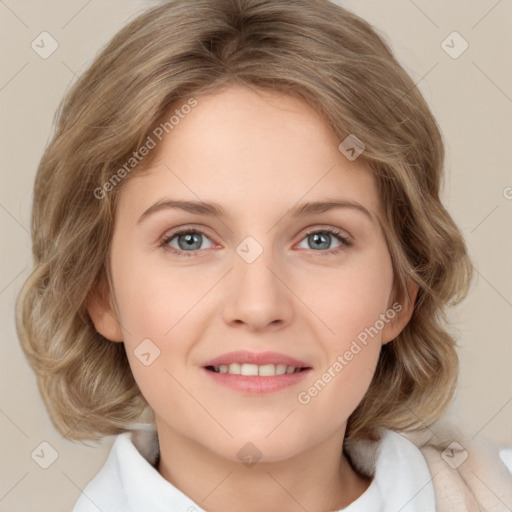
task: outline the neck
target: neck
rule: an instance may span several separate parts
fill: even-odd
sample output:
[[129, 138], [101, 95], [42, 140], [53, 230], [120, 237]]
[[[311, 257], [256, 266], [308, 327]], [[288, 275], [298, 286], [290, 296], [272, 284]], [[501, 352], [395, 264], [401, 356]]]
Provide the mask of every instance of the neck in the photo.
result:
[[246, 512], [309, 511], [330, 511], [342, 509], [357, 499], [369, 486], [371, 479], [358, 474], [351, 466], [342, 451], [343, 433], [338, 432], [318, 445], [301, 452], [288, 459], [268, 462], [261, 461], [249, 467], [237, 460], [231, 460], [218, 454], [171, 429], [157, 422], [160, 447], [160, 457], [157, 469], [162, 476], [204, 509], [212, 512], [221, 511], [242, 510]]

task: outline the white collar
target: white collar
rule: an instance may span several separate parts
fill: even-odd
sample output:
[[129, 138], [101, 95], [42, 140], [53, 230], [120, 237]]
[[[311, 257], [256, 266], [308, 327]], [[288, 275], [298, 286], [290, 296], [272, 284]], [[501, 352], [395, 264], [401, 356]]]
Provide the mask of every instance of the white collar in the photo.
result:
[[[157, 433], [154, 426], [138, 424], [137, 429], [117, 436], [103, 468], [89, 483], [76, 503], [73, 512], [139, 512], [143, 511], [160, 512], [206, 512], [202, 508], [160, 475], [155, 467], [159, 451]], [[358, 469], [373, 477], [370, 487], [355, 501], [342, 511], [345, 512], [435, 512], [434, 489], [430, 472], [421, 451], [410, 441], [400, 434], [384, 429], [381, 441], [354, 441], [346, 444], [346, 451]]]
[[419, 448], [415, 444], [399, 433], [383, 428], [381, 440], [377, 442], [361, 440], [354, 440], [345, 444], [345, 450], [356, 468], [373, 479], [368, 489], [356, 500], [343, 510], [343, 512], [435, 512], [436, 508], [433, 479], [426, 460]]

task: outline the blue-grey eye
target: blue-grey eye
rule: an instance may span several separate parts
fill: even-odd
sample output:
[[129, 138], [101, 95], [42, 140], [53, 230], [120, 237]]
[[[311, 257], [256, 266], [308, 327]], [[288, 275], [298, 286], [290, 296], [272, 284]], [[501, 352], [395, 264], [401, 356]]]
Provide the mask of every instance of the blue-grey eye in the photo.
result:
[[[298, 246], [306, 249], [321, 250], [326, 250], [333, 249], [340, 246], [344, 245], [344, 239], [335, 232], [333, 232], [326, 230], [319, 230], [315, 232], [310, 233], [305, 236], [303, 240], [307, 241], [307, 247], [302, 246]], [[330, 247], [333, 240], [338, 241], [338, 245], [335, 247]]]
[[[184, 231], [186, 232], [176, 233], [170, 237], [166, 241], [166, 245], [167, 245], [175, 249], [186, 251], [194, 251], [211, 247], [202, 247], [202, 238], [209, 240], [205, 234], [199, 232], [191, 231]], [[171, 244], [175, 240], [177, 241], [178, 247]]]

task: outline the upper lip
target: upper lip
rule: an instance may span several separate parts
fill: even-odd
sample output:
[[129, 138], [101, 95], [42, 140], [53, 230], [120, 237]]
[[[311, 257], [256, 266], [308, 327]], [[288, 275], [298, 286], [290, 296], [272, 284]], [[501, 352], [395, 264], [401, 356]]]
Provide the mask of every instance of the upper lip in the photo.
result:
[[308, 364], [290, 356], [280, 353], [267, 351], [265, 352], [256, 352], [244, 351], [240, 350], [227, 353], [207, 361], [203, 365], [203, 367], [213, 366], [216, 367], [223, 365], [229, 365], [233, 363], [263, 365], [272, 364], [276, 365], [281, 364], [298, 368], [309, 368]]

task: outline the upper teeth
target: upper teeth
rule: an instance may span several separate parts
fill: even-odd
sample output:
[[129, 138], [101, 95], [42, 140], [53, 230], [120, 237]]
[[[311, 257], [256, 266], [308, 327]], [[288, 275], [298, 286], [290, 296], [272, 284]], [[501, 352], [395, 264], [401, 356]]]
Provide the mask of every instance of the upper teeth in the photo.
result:
[[288, 366], [284, 364], [280, 364], [276, 365], [272, 364], [263, 365], [249, 364], [243, 364], [233, 363], [229, 365], [213, 366], [215, 372], [226, 374], [225, 373], [248, 376], [270, 376], [288, 374], [290, 374], [301, 370], [293, 366]]

